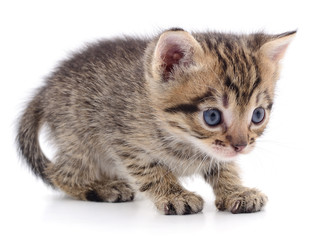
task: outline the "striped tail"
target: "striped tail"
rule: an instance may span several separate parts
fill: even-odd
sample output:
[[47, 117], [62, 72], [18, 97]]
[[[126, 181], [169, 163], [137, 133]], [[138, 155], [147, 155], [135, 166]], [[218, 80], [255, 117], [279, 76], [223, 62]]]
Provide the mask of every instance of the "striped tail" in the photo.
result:
[[44, 122], [43, 120], [44, 112], [42, 104], [43, 95], [45, 94], [43, 88], [34, 98], [28, 105], [19, 122], [18, 129], [18, 133], [16, 139], [18, 145], [18, 149], [21, 155], [26, 161], [29, 166], [35, 175], [42, 178], [44, 182], [52, 186], [54, 185], [50, 181], [50, 179], [46, 176], [45, 171], [47, 167], [51, 163], [46, 157], [41, 150], [39, 142], [39, 132], [40, 128]]

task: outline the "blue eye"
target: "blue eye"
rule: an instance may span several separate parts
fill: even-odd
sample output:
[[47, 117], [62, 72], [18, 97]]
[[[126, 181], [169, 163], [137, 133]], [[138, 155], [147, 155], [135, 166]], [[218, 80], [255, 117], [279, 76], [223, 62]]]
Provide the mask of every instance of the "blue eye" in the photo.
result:
[[258, 108], [256, 108], [253, 113], [252, 117], [252, 121], [254, 124], [258, 124], [262, 122], [263, 121], [265, 116], [265, 112], [264, 108], [260, 107]]
[[215, 109], [210, 109], [203, 112], [204, 121], [207, 122], [205, 123], [211, 127], [216, 126], [221, 123], [221, 114], [219, 110]]

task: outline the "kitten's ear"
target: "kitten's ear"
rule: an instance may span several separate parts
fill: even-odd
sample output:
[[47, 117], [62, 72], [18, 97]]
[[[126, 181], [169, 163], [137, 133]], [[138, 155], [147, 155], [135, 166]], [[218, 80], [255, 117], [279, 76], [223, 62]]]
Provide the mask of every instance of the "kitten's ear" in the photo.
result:
[[177, 69], [182, 68], [186, 69], [192, 65], [195, 61], [197, 56], [202, 50], [200, 44], [196, 41], [192, 35], [186, 32], [181, 29], [174, 29], [165, 32], [161, 35], [158, 41], [154, 52], [153, 65], [153, 70], [159, 73], [164, 81], [167, 81], [173, 79], [173, 74]]
[[270, 60], [275, 63], [278, 63], [283, 57], [285, 53], [287, 48], [294, 37], [296, 33], [296, 31], [291, 31], [293, 32], [288, 32], [275, 36], [269, 41], [262, 45], [261, 50], [264, 55]]

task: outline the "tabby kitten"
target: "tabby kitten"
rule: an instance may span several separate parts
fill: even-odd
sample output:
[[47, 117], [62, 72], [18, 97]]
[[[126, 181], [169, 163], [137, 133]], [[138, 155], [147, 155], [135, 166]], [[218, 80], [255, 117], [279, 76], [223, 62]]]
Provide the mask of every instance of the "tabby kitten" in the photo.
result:
[[[237, 35], [208, 32], [204, 33], [189, 33], [181, 29], [171, 29], [152, 39], [127, 38], [102, 41], [87, 47], [84, 51], [75, 54], [58, 67], [28, 105], [19, 122], [17, 140], [20, 152], [35, 174], [43, 179], [48, 184], [63, 191], [72, 197], [77, 199], [101, 202], [123, 202], [133, 200], [135, 191], [144, 192], [150, 197], [159, 211], [168, 215], [197, 213], [203, 209], [203, 201], [201, 197], [185, 189], [179, 182], [178, 177], [199, 173], [211, 185], [216, 196], [215, 204], [219, 210], [226, 210], [235, 213], [247, 213], [259, 211], [267, 203], [267, 197], [258, 190], [245, 187], [241, 184], [235, 159], [241, 154], [249, 153], [254, 147], [256, 140], [263, 132], [268, 122], [273, 102], [275, 85], [279, 75], [279, 63], [296, 32], [289, 32], [278, 35], [268, 35], [261, 33], [246, 35]], [[38, 133], [43, 124], [47, 124], [58, 150], [54, 158], [50, 162], [40, 149]]]

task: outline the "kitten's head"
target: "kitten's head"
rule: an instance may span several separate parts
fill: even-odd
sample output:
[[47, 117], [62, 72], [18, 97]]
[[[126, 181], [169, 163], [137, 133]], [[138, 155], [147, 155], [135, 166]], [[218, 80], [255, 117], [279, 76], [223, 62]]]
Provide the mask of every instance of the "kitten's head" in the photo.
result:
[[295, 33], [290, 32], [279, 35], [254, 34], [248, 35], [237, 35], [213, 33], [191, 34], [180, 29], [175, 29], [164, 32], [149, 48], [149, 54], [147, 55], [146, 74], [151, 95], [151, 99], [161, 126], [176, 137], [189, 142], [208, 155], [222, 161], [233, 160], [239, 153], [247, 153], [253, 149], [256, 140], [263, 132], [268, 122], [273, 102], [275, 84], [279, 76], [279, 63]]

